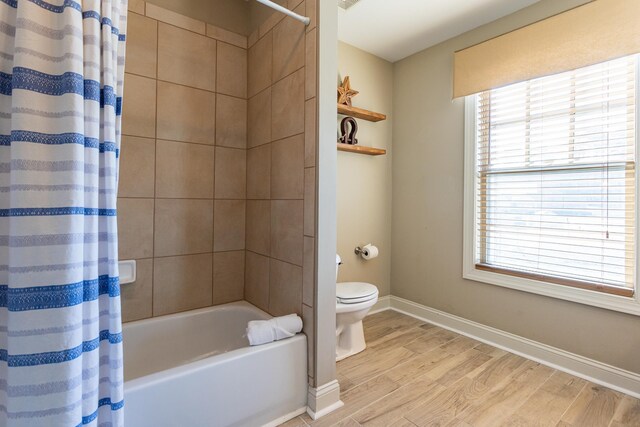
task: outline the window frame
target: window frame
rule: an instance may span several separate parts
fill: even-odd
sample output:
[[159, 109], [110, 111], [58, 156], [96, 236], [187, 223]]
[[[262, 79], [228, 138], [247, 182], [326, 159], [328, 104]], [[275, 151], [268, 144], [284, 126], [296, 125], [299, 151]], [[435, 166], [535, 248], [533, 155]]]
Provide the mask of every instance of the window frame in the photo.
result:
[[[569, 301], [640, 316], [640, 282], [638, 284], [640, 263], [639, 250], [640, 235], [636, 238], [635, 247], [636, 266], [634, 273], [635, 292], [633, 296], [623, 296], [570, 286], [508, 274], [476, 268], [475, 250], [478, 232], [476, 228], [476, 217], [477, 195], [475, 190], [477, 185], [476, 168], [476, 150], [477, 146], [476, 135], [476, 124], [477, 95], [465, 96], [464, 121], [464, 160], [463, 265], [463, 278], [475, 281]], [[640, 152], [640, 59], [636, 68], [636, 147], [635, 160], [637, 169]], [[636, 210], [636, 230], [640, 229], [640, 170], [636, 169], [636, 186], [635, 190]]]

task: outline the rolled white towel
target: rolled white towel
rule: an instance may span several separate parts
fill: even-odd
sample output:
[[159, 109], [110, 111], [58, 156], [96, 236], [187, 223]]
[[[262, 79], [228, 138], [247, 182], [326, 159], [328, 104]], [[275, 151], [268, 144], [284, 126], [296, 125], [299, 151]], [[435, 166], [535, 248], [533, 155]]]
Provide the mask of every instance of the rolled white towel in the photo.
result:
[[250, 321], [247, 328], [247, 336], [251, 346], [259, 345], [291, 337], [302, 330], [302, 319], [295, 314], [285, 316], [277, 317], [268, 320]]

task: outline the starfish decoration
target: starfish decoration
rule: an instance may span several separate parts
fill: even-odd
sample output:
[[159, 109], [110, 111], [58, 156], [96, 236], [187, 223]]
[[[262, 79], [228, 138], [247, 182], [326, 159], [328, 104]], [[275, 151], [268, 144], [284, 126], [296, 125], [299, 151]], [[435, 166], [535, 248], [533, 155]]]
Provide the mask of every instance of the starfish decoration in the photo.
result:
[[351, 98], [357, 95], [359, 92], [351, 89], [349, 76], [345, 76], [342, 83], [338, 88], [338, 103], [347, 105], [350, 107], [352, 106], [352, 102]]

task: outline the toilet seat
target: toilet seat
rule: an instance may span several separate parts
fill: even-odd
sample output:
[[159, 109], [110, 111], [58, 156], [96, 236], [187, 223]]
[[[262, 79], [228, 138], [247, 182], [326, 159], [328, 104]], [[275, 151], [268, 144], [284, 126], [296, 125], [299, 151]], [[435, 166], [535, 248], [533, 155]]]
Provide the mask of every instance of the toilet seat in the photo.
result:
[[376, 299], [378, 295], [378, 291], [377, 287], [369, 283], [361, 282], [345, 282], [341, 283], [337, 283], [336, 296], [337, 303], [342, 304], [356, 304]]

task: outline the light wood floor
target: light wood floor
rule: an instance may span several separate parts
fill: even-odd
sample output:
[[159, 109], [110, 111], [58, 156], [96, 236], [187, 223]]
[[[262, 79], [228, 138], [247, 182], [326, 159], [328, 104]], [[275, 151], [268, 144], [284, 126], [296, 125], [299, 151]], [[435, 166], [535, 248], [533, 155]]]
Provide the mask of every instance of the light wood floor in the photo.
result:
[[368, 348], [363, 352], [338, 363], [338, 377], [341, 387], [344, 407], [314, 422], [306, 414], [282, 425], [287, 427], [310, 426], [332, 426], [350, 427], [365, 426], [405, 427], [426, 426], [471, 427], [482, 426], [513, 426], [602, 427], [640, 426], [640, 400], [631, 397], [457, 334], [392, 311], [386, 311], [366, 317], [365, 332]]

